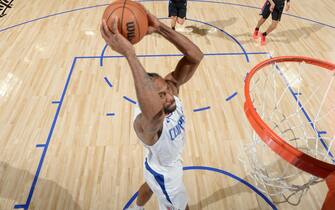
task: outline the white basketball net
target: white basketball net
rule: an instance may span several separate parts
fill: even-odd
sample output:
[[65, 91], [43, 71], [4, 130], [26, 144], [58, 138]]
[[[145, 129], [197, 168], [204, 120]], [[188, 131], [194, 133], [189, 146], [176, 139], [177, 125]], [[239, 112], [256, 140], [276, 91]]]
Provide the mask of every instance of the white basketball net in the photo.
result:
[[[310, 64], [295, 62], [291, 63], [285, 62], [267, 66], [257, 72], [251, 80], [250, 87], [250, 95], [254, 106], [263, 121], [278, 135], [294, 147], [307, 154], [320, 160], [333, 164], [335, 164], [335, 83], [335, 73]], [[298, 205], [303, 194], [308, 190], [310, 186], [319, 182], [324, 181], [320, 179], [300, 170], [288, 163], [275, 153], [260, 139], [254, 130], [252, 137], [252, 143], [243, 146], [244, 153], [240, 158], [247, 172], [255, 181], [258, 188], [270, 197], [276, 203], [288, 202], [293, 205]]]

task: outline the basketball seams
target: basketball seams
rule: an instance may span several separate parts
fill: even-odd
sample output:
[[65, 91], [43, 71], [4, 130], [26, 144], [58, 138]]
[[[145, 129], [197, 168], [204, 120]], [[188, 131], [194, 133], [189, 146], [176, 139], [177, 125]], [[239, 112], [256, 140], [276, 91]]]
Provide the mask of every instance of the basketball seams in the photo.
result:
[[[128, 1], [128, 5], [131, 5], [138, 9], [138, 11], [139, 11], [145, 16], [147, 16], [146, 10], [144, 6], [141, 4], [137, 2], [132, 1]], [[139, 9], [140, 8], [142, 9]]]
[[[120, 20], [121, 26], [119, 26], [121, 34], [130, 41], [134, 44], [140, 41], [146, 34], [145, 35], [146, 30], [148, 27], [148, 21], [147, 14], [145, 8], [141, 4], [128, 0], [124, 0], [122, 1], [117, 1], [109, 5], [109, 8], [106, 8], [104, 15], [104, 18], [106, 18], [108, 24], [108, 21], [111, 22], [110, 18], [114, 15], [115, 16], [119, 16]], [[132, 22], [135, 31], [133, 31], [133, 29], [128, 28], [128, 24], [124, 21], [128, 21]], [[134, 32], [135, 36], [130, 36], [130, 34]], [[109, 28], [111, 26], [110, 22], [109, 24]], [[142, 31], [145, 34], [141, 34]], [[143, 26], [143, 29], [140, 28]], [[119, 10], [121, 9], [122, 11]]]
[[121, 5], [120, 7], [118, 7], [114, 9], [113, 10], [108, 17], [106, 21], [108, 22], [109, 18], [111, 17], [113, 13], [122, 7]]
[[121, 19], [121, 34], [123, 34], [123, 18], [124, 14], [125, 6], [127, 2], [127, 0], [124, 0], [122, 8]]

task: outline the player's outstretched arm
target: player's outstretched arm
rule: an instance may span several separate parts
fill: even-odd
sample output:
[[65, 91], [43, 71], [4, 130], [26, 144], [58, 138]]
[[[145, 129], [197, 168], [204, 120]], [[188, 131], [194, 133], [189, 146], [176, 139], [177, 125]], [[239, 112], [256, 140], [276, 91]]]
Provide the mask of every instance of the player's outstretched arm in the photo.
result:
[[155, 27], [150, 29], [150, 32], [155, 32], [161, 35], [178, 48], [184, 55], [184, 56], [178, 63], [174, 71], [169, 74], [166, 79], [170, 80], [174, 80], [175, 85], [176, 83], [177, 88], [181, 85], [188, 81], [192, 76], [196, 70], [200, 63], [203, 57], [203, 54], [199, 48], [191, 41], [183, 35], [173, 30], [169, 27], [160, 21], [154, 16], [148, 12], [149, 23]]
[[164, 118], [164, 111], [160, 99], [158, 92], [155, 87], [153, 81], [149, 76], [141, 64], [136, 56], [135, 51], [131, 43], [119, 33], [117, 25], [117, 19], [115, 19], [112, 30], [110, 30], [104, 20], [101, 26], [101, 33], [103, 37], [112, 49], [116, 51], [125, 56], [131, 69], [135, 85], [136, 93], [140, 108], [142, 112], [141, 121], [141, 128], [146, 134], [146, 138], [148, 145], [153, 140], [157, 133], [162, 127]]

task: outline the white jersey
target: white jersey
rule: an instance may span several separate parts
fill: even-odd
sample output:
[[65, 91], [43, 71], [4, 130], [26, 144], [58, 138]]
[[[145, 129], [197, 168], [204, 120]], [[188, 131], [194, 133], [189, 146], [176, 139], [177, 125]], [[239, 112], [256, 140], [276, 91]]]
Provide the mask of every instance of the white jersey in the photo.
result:
[[183, 171], [181, 157], [185, 141], [185, 119], [181, 102], [178, 97], [174, 96], [176, 105], [176, 110], [164, 118], [161, 135], [155, 144], [151, 146], [145, 145], [147, 152], [144, 162], [144, 177], [146, 182], [150, 187], [150, 189], [157, 195], [160, 210], [175, 209], [185, 209], [188, 200], [184, 184], [183, 183]]
[[179, 165], [181, 166], [181, 159], [182, 151], [184, 146], [185, 138], [185, 117], [183, 111], [182, 103], [178, 97], [174, 96], [175, 101], [176, 105], [176, 110], [165, 117], [161, 134], [159, 138], [155, 144], [151, 146], [145, 145], [148, 151], [145, 158], [151, 167], [159, 170], [163, 167], [171, 167]]

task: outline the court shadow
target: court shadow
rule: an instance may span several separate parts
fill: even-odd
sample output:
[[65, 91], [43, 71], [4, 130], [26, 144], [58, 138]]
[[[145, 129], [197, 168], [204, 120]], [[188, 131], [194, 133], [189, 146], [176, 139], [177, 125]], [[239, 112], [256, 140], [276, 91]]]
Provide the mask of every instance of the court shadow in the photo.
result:
[[310, 37], [311, 35], [320, 30], [325, 26], [318, 24], [314, 24], [310, 26], [306, 26], [299, 28], [286, 30], [273, 33], [272, 36], [275, 38], [282, 38], [279, 40], [272, 40], [274, 41], [281, 42], [285, 42], [289, 43], [296, 42], [302, 39]]
[[[255, 193], [246, 187], [240, 185], [243, 185], [239, 182], [231, 186], [220, 189], [216, 191], [207, 197], [197, 202], [196, 204], [190, 205], [190, 209], [193, 210], [197, 210], [206, 209], [210, 207], [210, 205], [226, 198], [232, 196], [238, 196], [238, 194], [243, 193], [251, 193], [249, 194]], [[248, 207], [244, 208], [250, 210], [255, 210], [259, 208], [246, 208]]]
[[[282, 31], [278, 31], [276, 30], [271, 33], [268, 37], [267, 39], [271, 42], [286, 43], [290, 43], [297, 42], [302, 39], [310, 37], [311, 35], [320, 30], [325, 26], [323, 26], [318, 24], [314, 24], [310, 26], [306, 26], [299, 28], [286, 30]], [[252, 39], [252, 35], [253, 31], [251, 29], [251, 31], [244, 33], [240, 34], [236, 34], [232, 35], [242, 44], [253, 43], [258, 43], [260, 42], [260, 38], [256, 41]]]
[[[190, 210], [196, 210], [207, 209], [212, 204], [229, 197], [233, 196], [237, 196], [242, 193], [249, 193], [253, 196], [257, 194], [246, 186], [239, 182], [236, 182], [234, 185], [227, 187], [222, 188], [216, 191], [207, 197], [202, 199], [196, 203], [190, 206]], [[301, 186], [305, 184], [307, 179], [306, 180], [302, 179], [300, 175], [306, 174], [288, 163], [282, 159], [278, 159], [265, 166], [265, 168], [271, 170], [279, 169], [285, 171], [286, 175], [290, 175], [285, 180], [292, 185]], [[267, 197], [274, 203], [281, 203], [284, 201], [282, 196], [272, 196], [271, 198]], [[262, 209], [267, 207], [271, 209], [269, 205], [259, 196], [257, 198], [259, 205], [262, 205]], [[248, 176], [241, 178], [247, 181], [255, 187], [257, 187], [252, 177]], [[293, 200], [298, 197], [293, 197], [289, 199], [293, 203], [299, 200]], [[258, 208], [247, 207], [244, 209], [253, 210], [260, 209]], [[283, 193], [288, 197], [292, 192], [287, 193]], [[318, 181], [314, 184], [317, 184], [321, 181]], [[295, 195], [299, 196], [299, 193], [295, 194]], [[297, 177], [292, 175], [297, 174]], [[270, 188], [267, 189], [270, 190]]]
[[[29, 172], [28, 171], [12, 167], [12, 166], [5, 162], [0, 161], [0, 198], [8, 200], [15, 201], [15, 204], [22, 204], [21, 201], [17, 201], [17, 197], [22, 197], [21, 192], [29, 192], [26, 188], [31, 186], [31, 183], [28, 184], [24, 183], [21, 184], [22, 179], [33, 180], [34, 175]], [[74, 200], [72, 196], [68, 191], [68, 190], [62, 187], [55, 182], [47, 179], [39, 178], [35, 189], [38, 188], [43, 190], [43, 196], [40, 200], [45, 203], [43, 209], [46, 210], [54, 210], [56, 206], [65, 205], [67, 210], [81, 210], [81, 208]], [[39, 197], [37, 199], [35, 193], [33, 199], [38, 202]], [[41, 206], [35, 203], [34, 207]], [[12, 205], [11, 209], [15, 208]], [[0, 205], [1, 209], [4, 207]], [[22, 196], [28, 196], [28, 194]], [[46, 208], [47, 205], [50, 208]], [[39, 207], [35, 209], [40, 209]], [[49, 196], [52, 195], [52, 197]]]
[[[203, 36], [210, 35], [221, 37], [226, 37], [226, 35], [220, 31], [215, 28], [211, 26], [205, 24], [200, 27], [194, 25], [190, 25], [185, 27], [186, 28], [192, 29], [192, 34]], [[219, 20], [208, 22], [207, 23], [211, 25], [215, 26], [221, 29], [225, 29], [224, 28], [234, 24], [237, 20], [237, 18], [235, 17], [231, 17], [231, 18], [224, 20]]]
[[[249, 32], [248, 32], [241, 34], [233, 35], [242, 45], [250, 43], [259, 44], [260, 46], [260, 37], [256, 40], [253, 39], [252, 36], [253, 31]], [[272, 34], [268, 36], [272, 37], [271, 38], [271, 42], [288, 42], [287, 38], [273, 38]], [[269, 40], [269, 38], [266, 39]], [[274, 31], [273, 34], [275, 33]]]

